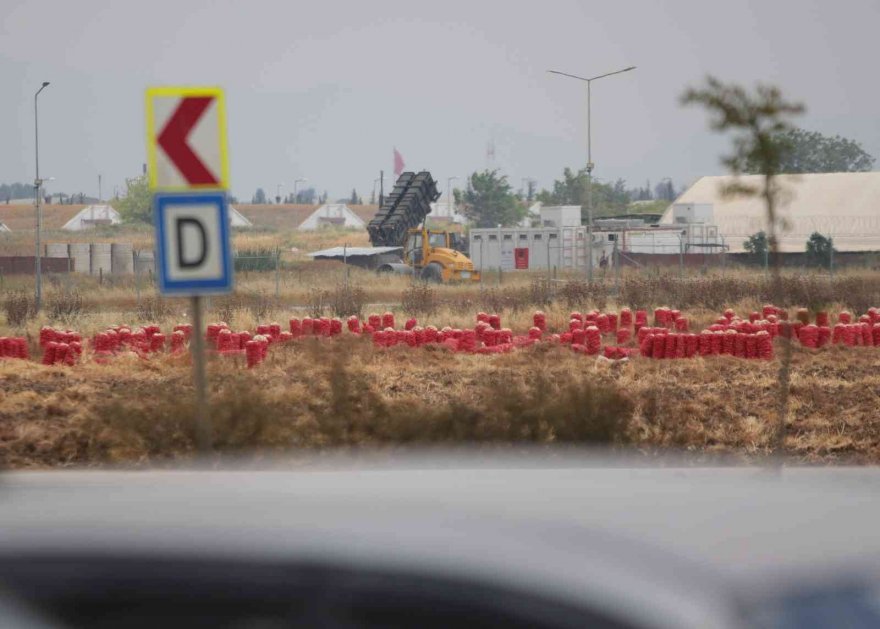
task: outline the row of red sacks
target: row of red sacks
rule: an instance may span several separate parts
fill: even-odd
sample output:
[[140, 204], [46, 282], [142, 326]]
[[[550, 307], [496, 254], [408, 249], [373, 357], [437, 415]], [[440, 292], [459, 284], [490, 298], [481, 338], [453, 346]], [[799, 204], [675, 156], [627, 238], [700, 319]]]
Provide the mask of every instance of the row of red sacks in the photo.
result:
[[772, 359], [773, 355], [773, 345], [771, 335], [765, 331], [754, 333], [738, 332], [732, 329], [714, 332], [705, 330], [698, 334], [669, 332], [664, 330], [663, 332], [653, 331], [643, 336], [639, 344], [639, 353], [643, 356], [657, 359], [690, 358], [698, 356], [728, 355], [744, 358]]
[[[347, 321], [349, 331], [355, 333], [377, 333], [373, 341], [380, 346], [390, 346], [398, 343], [416, 346], [429, 342], [438, 342], [462, 351], [506, 351], [512, 348], [525, 346], [541, 340], [546, 327], [546, 315], [538, 310], [533, 317], [534, 325], [527, 336], [514, 336], [510, 330], [501, 328], [501, 316], [477, 313], [478, 324], [472, 331], [438, 330], [432, 326], [420, 329], [415, 319], [407, 319], [404, 330], [384, 329], [374, 330], [372, 324], [394, 323], [394, 313], [387, 312], [382, 315], [370, 315], [364, 323], [354, 316]], [[587, 313], [571, 312], [568, 332], [559, 335], [552, 335], [549, 340], [572, 345], [575, 350], [594, 355], [600, 353], [601, 339], [596, 335], [616, 330], [618, 347], [611, 346], [605, 353], [615, 356], [621, 354], [631, 339], [630, 324], [638, 331], [640, 346], [648, 332], [673, 329], [679, 332], [686, 332], [689, 324], [679, 311], [660, 307], [654, 311], [655, 321], [664, 325], [646, 329], [647, 311], [623, 308], [619, 314], [594, 311]], [[860, 324], [838, 324], [833, 331], [816, 325], [816, 330], [803, 323], [805, 309], [798, 310], [797, 319], [790, 326], [793, 335], [808, 347], [820, 347], [830, 342], [851, 345], [877, 345], [873, 325], [865, 327], [868, 322], [880, 322], [880, 311], [874, 308], [860, 318]], [[151, 325], [133, 331], [126, 326], [117, 326], [97, 335], [92, 341], [97, 353], [111, 352], [123, 348], [144, 352], [155, 352], [166, 348], [166, 339], [157, 326]], [[260, 355], [262, 360], [270, 343], [289, 341], [298, 336], [310, 334], [333, 336], [342, 333], [342, 323], [339, 319], [317, 318], [290, 319], [290, 331], [283, 331], [278, 323], [259, 325], [256, 332], [266, 340], [256, 343], [262, 348]], [[733, 310], [726, 310], [723, 317], [709, 328], [710, 332], [732, 329], [741, 334], [755, 334], [762, 331], [772, 336], [779, 334], [779, 319], [786, 319], [787, 313], [773, 306], [765, 306], [761, 312], [750, 313], [748, 322], [737, 318]], [[208, 325], [207, 337], [221, 353], [246, 353], [249, 341], [255, 340], [249, 332], [233, 333], [224, 323]], [[45, 347], [49, 342], [64, 343], [80, 337], [75, 332], [45, 327], [40, 334], [40, 343]], [[172, 352], [182, 350], [192, 330], [191, 324], [176, 325], [170, 339]], [[843, 312], [838, 315], [839, 322], [851, 321], [851, 313]], [[827, 314], [819, 312], [816, 321], [827, 321]], [[256, 350], [251, 350], [253, 356], [257, 356]]]
[[0, 337], [0, 358], [8, 358], [29, 359], [29, 349], [26, 337]]

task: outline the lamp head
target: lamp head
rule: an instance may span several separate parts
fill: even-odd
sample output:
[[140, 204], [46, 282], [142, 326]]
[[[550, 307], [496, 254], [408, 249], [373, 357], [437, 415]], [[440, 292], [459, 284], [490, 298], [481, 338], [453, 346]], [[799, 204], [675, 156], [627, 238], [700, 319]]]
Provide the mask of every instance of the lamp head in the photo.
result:
[[46, 86], [50, 85], [50, 82], [46, 81], [45, 80], [42, 84], [42, 87], [46, 87]]

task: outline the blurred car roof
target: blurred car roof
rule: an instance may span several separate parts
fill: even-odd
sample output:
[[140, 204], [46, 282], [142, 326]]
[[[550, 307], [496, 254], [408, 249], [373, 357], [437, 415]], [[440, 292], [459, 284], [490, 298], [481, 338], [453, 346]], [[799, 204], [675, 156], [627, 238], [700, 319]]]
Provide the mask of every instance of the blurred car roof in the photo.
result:
[[308, 561], [384, 568], [479, 581], [600, 607], [648, 626], [740, 626], [742, 608], [804, 588], [860, 579], [876, 583], [880, 554], [878, 483], [880, 474], [876, 469], [785, 468], [777, 472], [752, 468], [666, 468], [628, 467], [626, 462], [584, 467], [584, 458], [574, 455], [549, 459], [459, 458], [403, 459], [392, 464], [355, 466], [344, 469], [265, 470], [87, 471], [14, 472], [0, 475], [0, 563], [4, 555], [82, 553]]

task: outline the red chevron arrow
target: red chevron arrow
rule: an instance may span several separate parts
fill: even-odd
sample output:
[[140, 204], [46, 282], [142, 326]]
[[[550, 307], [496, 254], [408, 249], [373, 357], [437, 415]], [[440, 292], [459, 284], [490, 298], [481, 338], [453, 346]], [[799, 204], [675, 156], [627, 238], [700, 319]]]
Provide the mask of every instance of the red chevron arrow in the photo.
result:
[[213, 100], [212, 96], [205, 97], [189, 97], [183, 98], [159, 135], [157, 141], [184, 178], [190, 185], [206, 185], [219, 184], [219, 180], [205, 165], [187, 142], [188, 137], [194, 127]]

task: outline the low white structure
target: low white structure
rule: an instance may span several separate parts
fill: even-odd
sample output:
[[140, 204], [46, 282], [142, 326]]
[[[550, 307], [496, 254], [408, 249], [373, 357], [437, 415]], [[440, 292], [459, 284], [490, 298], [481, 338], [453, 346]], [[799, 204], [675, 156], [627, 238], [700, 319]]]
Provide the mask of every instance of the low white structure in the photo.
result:
[[566, 269], [587, 269], [588, 253], [592, 251], [593, 267], [598, 269], [603, 255], [609, 260], [615, 243], [603, 239], [603, 234], [593, 233], [592, 248], [588, 242], [589, 234], [586, 226], [571, 226], [562, 228], [546, 227], [472, 228], [469, 232], [469, 256], [476, 269], [528, 270], [553, 268]]
[[11, 231], [4, 223], [0, 222], [0, 232], [11, 232]]
[[60, 228], [66, 231], [81, 231], [91, 229], [100, 225], [115, 225], [121, 223], [121, 218], [118, 212], [114, 208], [109, 205], [89, 205], [84, 208]]
[[582, 225], [581, 216], [581, 206], [572, 205], [566, 206], [542, 206], [539, 211], [540, 219], [542, 227], [562, 228], [573, 227], [579, 227]]
[[431, 211], [427, 218], [447, 219], [456, 224], [465, 224], [467, 221], [466, 217], [457, 211], [454, 202], [447, 200], [442, 200], [430, 204]]
[[228, 208], [229, 220], [230, 226], [233, 227], [245, 228], [254, 226], [250, 220], [249, 220], [236, 209], [231, 204]]
[[297, 229], [300, 231], [311, 231], [326, 227], [332, 226], [359, 229], [365, 229], [367, 224], [345, 204], [326, 204], [319, 207], [302, 222]]
[[541, 222], [541, 209], [543, 205], [541, 202], [534, 202], [527, 210], [525, 217], [516, 226], [526, 228], [536, 226], [540, 226]]
[[[779, 208], [779, 216], [786, 221], [787, 227], [779, 233], [781, 252], [803, 252], [808, 238], [814, 231], [833, 239], [835, 249], [846, 252], [861, 251], [880, 251], [880, 172], [859, 172], [787, 175], [779, 175], [776, 180], [783, 192], [783, 200]], [[752, 235], [767, 228], [765, 204], [760, 197], [725, 196], [723, 188], [735, 181], [746, 186], [759, 187], [763, 181], [760, 175], [746, 175], [735, 180], [732, 176], [702, 177], [676, 200], [662, 216], [661, 225], [697, 223], [717, 225], [719, 235], [729, 246], [731, 252], [742, 252], [744, 242]]]

